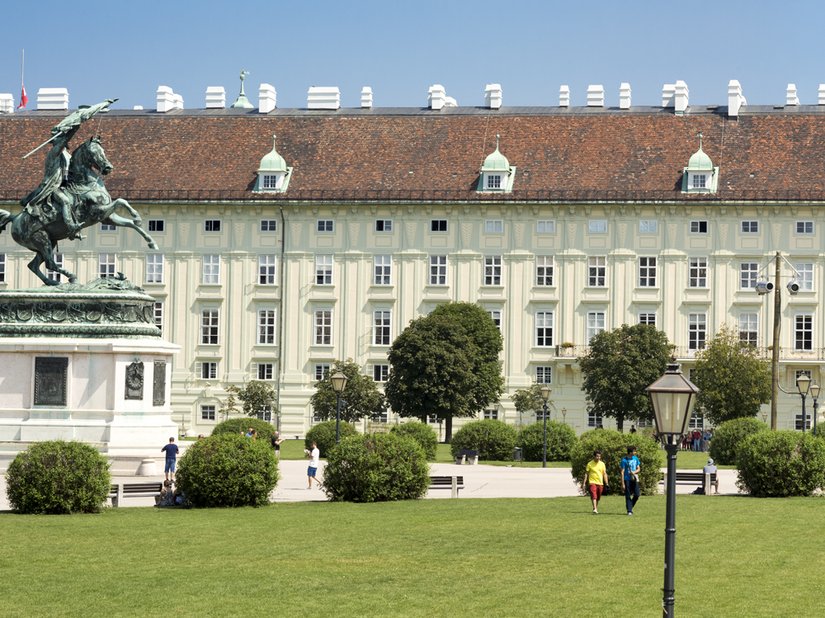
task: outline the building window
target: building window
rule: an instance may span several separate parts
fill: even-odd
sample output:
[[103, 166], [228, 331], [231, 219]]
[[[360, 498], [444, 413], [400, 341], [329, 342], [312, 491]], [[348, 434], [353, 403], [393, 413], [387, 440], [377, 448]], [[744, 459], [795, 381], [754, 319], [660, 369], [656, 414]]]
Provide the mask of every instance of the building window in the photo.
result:
[[483, 418], [486, 420], [498, 420], [498, 409], [485, 409], [483, 412]]
[[586, 345], [590, 345], [592, 338], [605, 330], [605, 312], [588, 312], [587, 316], [586, 337]]
[[485, 256], [484, 283], [485, 286], [497, 286], [501, 285], [501, 268], [502, 260], [501, 256]]
[[[62, 274], [58, 271], [53, 271], [47, 268], [46, 274], [48, 279], [60, 283]], [[5, 255], [0, 253], [0, 269], [2, 269], [0, 273], [0, 281], [5, 281]], [[56, 253], [53, 257], [56, 265], [60, 268], [64, 268], [64, 257], [62, 253]]]
[[318, 220], [316, 228], [317, 232], [322, 233], [330, 233], [334, 232], [334, 220]]
[[221, 232], [221, 220], [204, 220], [204, 232]]
[[204, 255], [202, 259], [202, 283], [208, 285], [220, 284], [220, 276], [221, 264], [220, 255], [214, 254]]
[[553, 344], [553, 328], [554, 316], [553, 312], [540, 311], [535, 314], [535, 343], [537, 347], [551, 347]]
[[707, 181], [707, 174], [692, 174], [692, 189], [705, 189]]
[[161, 301], [155, 301], [153, 306], [153, 310], [154, 322], [158, 329], [163, 329], [164, 309], [164, 303]]
[[447, 232], [447, 219], [432, 219], [431, 222], [431, 232]]
[[[795, 415], [795, 430], [800, 431], [802, 430], [802, 422], [803, 424], [802, 413]], [[811, 430], [811, 415], [806, 412], [805, 419], [805, 426], [806, 430]]]
[[814, 222], [805, 220], [803, 221], [796, 221], [796, 234], [805, 235], [812, 235], [814, 232]]
[[704, 349], [707, 335], [706, 314], [702, 313], [690, 313], [689, 318], [688, 344], [689, 350], [699, 350]]
[[654, 219], [643, 219], [639, 221], [639, 233], [644, 234], [653, 234], [658, 232], [658, 221]]
[[315, 365], [314, 371], [315, 381], [320, 381], [324, 379], [329, 374], [330, 370], [330, 365], [327, 363], [321, 363]]
[[158, 284], [163, 283], [164, 257], [162, 254], [147, 254], [145, 258], [146, 262], [146, 283], [154, 283]]
[[201, 415], [201, 420], [205, 420], [212, 421], [216, 420], [216, 405], [200, 405]]
[[374, 258], [374, 285], [391, 285], [392, 259], [390, 255], [376, 255]]
[[375, 221], [375, 231], [378, 232], [389, 233], [393, 231], [393, 220], [388, 220], [380, 219]]
[[502, 311], [497, 309], [495, 310], [488, 310], [488, 313], [491, 319], [494, 323], [498, 330], [501, 332], [502, 328]]
[[739, 315], [739, 339], [741, 343], [754, 347], [757, 345], [758, 327], [758, 313], [743, 313]]
[[385, 364], [378, 364], [373, 366], [373, 378], [375, 382], [385, 382], [388, 380], [389, 372], [389, 365]]
[[259, 258], [259, 276], [258, 283], [262, 285], [274, 285], [276, 282], [276, 255], [261, 255]]
[[689, 429], [704, 429], [704, 419], [700, 411], [694, 409], [689, 420]]
[[603, 427], [603, 414], [595, 412], [588, 408], [588, 419], [587, 423], [588, 427], [592, 427], [595, 428], [599, 427]]
[[814, 267], [813, 263], [797, 263], [793, 265], [797, 272], [796, 276], [796, 280], [799, 284], [801, 291], [813, 291], [813, 271]]
[[391, 311], [387, 310], [377, 310], [372, 314], [374, 315], [373, 324], [373, 345], [380, 345], [382, 346], [391, 344]]
[[315, 259], [315, 283], [318, 285], [332, 285], [333, 281], [333, 255], [317, 255]]
[[99, 256], [99, 277], [103, 278], [112, 277], [116, 274], [116, 257], [114, 253], [101, 253]]
[[656, 327], [656, 312], [643, 312], [638, 314], [638, 323], [642, 325], [647, 325], [651, 326]]
[[740, 264], [740, 289], [753, 289], [756, 285], [758, 274], [759, 264], [755, 262], [744, 262]]
[[447, 255], [431, 255], [429, 258], [429, 285], [446, 285], [447, 281]]
[[536, 233], [542, 235], [555, 234], [556, 230], [555, 220], [538, 220], [536, 223]]
[[273, 219], [266, 219], [260, 221], [260, 232], [277, 232], [277, 220]]
[[657, 257], [639, 257], [639, 287], [656, 287], [656, 277]]
[[744, 234], [755, 234], [759, 232], [759, 225], [758, 221], [750, 220], [741, 221], [741, 232]]
[[199, 375], [201, 380], [213, 380], [217, 379], [217, 362], [201, 362], [200, 365], [200, 370]]
[[[6, 282], [6, 254], [0, 254], [0, 282]], [[57, 279], [52, 279], [59, 282], [59, 273]], [[57, 254], [55, 254], [55, 259], [56, 261]], [[49, 277], [51, 280], [52, 278], [50, 275]], [[62, 254], [61, 257], [62, 260]]]
[[274, 376], [274, 363], [257, 363], [257, 379], [263, 381], [269, 381], [273, 380]]
[[161, 219], [150, 219], [147, 223], [147, 228], [150, 233], [155, 232], [153, 233], [164, 232], [165, 230], [165, 221]]
[[689, 260], [689, 287], [694, 288], [703, 288], [707, 287], [707, 257], [691, 257]]
[[690, 233], [697, 234], [708, 234], [708, 222], [705, 220], [694, 220], [690, 222]]
[[606, 283], [606, 257], [602, 256], [588, 257], [588, 286], [593, 287], [605, 287]]
[[117, 226], [113, 224], [107, 223], [101, 223], [100, 226], [100, 231], [103, 232], [114, 232], [117, 230]]
[[486, 188], [489, 190], [497, 190], [501, 188], [501, 174], [487, 174], [486, 178], [487, 178]]
[[813, 314], [797, 314], [795, 317], [795, 330], [794, 334], [795, 340], [795, 350], [802, 351], [809, 351], [813, 349], [812, 345], [813, 341]]
[[554, 270], [554, 260], [553, 256], [536, 256], [536, 286], [553, 286]]
[[258, 311], [258, 332], [257, 343], [263, 345], [275, 345], [276, 325], [275, 309], [262, 309]]
[[314, 321], [315, 325], [314, 332], [314, 341], [315, 345], [332, 345], [332, 309], [315, 310], [315, 317]]
[[502, 234], [504, 230], [503, 229], [503, 220], [485, 220], [485, 233], [490, 234]]
[[543, 384], [552, 384], [552, 366], [536, 366], [536, 383]]
[[210, 345], [218, 344], [219, 322], [219, 311], [216, 309], [206, 309], [201, 311], [201, 344]]
[[594, 219], [588, 221], [588, 227], [589, 233], [594, 234], [599, 234], [607, 232], [607, 220], [603, 219]]

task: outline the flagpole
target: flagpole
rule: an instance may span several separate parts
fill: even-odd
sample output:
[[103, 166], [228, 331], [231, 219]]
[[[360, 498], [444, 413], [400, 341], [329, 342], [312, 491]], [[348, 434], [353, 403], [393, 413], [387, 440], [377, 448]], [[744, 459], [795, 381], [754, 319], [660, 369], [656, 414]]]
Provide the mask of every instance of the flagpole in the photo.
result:
[[21, 88], [20, 103], [17, 108], [18, 109], [25, 108], [28, 102], [28, 98], [25, 91], [24, 76], [25, 52], [24, 47], [21, 51]]

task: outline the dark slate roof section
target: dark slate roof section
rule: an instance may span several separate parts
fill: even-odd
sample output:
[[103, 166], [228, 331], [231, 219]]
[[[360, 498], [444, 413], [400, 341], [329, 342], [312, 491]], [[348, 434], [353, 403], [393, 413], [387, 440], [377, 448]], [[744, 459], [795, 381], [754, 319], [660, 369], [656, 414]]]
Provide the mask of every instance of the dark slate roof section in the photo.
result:
[[[435, 111], [424, 108], [393, 108], [322, 110], [277, 110], [264, 116], [255, 110], [183, 110], [167, 113], [116, 110], [98, 116], [83, 126], [74, 143], [98, 132], [116, 171], [105, 181], [113, 196], [136, 200], [183, 201], [187, 200], [484, 201], [539, 201], [806, 200], [825, 201], [825, 106], [743, 108], [739, 119], [728, 118], [725, 107], [696, 106], [682, 116], [658, 107], [616, 108], [451, 108]], [[45, 139], [65, 112], [26, 112], [0, 116], [0, 200], [15, 201], [32, 189], [41, 179], [45, 149], [23, 161], [20, 157]], [[681, 172], [696, 149], [701, 130], [704, 150], [720, 168], [719, 190], [715, 195], [687, 196], [681, 193]], [[512, 194], [479, 194], [475, 191], [480, 165], [495, 146], [496, 133], [501, 135], [501, 151], [518, 170]], [[294, 169], [286, 194], [257, 194], [252, 191], [260, 159], [272, 149], [272, 134], [277, 134], [277, 150]]]

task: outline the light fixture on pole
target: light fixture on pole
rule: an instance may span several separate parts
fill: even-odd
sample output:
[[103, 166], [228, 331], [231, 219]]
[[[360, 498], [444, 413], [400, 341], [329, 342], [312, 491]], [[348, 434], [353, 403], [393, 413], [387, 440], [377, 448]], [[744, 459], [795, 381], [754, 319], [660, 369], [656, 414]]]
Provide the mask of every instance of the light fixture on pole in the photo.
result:
[[657, 434], [663, 441], [668, 457], [666, 483], [665, 563], [663, 597], [663, 617], [670, 618], [674, 617], [675, 588], [674, 584], [675, 552], [675, 493], [676, 459], [681, 439], [685, 432], [699, 389], [682, 374], [678, 364], [668, 364], [666, 372], [646, 389], [650, 396], [654, 408]]
[[812, 383], [810, 387], [810, 393], [812, 397], [813, 403], [813, 433], [816, 434], [817, 425], [818, 405], [818, 398], [820, 391], [820, 387], [818, 383]]
[[345, 388], [347, 383], [347, 376], [342, 372], [338, 371], [330, 377], [331, 384], [336, 396], [336, 445], [340, 440], [340, 419], [341, 395]]
[[566, 418], [567, 410], [564, 406], [561, 410], [561, 412], [563, 419], [564, 424], [566, 425]]
[[796, 382], [797, 388], [802, 400], [802, 425], [801, 429], [803, 433], [805, 433], [807, 424], [806, 409], [806, 397], [811, 387], [811, 378], [807, 373], [803, 372], [798, 375]]
[[548, 384], [542, 384], [540, 391], [543, 402], [543, 452], [542, 467], [546, 469], [547, 457], [547, 426], [548, 402], [552, 389]]

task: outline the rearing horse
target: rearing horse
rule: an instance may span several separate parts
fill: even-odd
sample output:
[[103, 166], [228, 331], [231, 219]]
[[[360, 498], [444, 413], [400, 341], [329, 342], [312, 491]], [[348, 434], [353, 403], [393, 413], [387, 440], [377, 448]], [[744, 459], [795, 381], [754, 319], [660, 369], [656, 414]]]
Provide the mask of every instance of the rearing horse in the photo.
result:
[[[67, 184], [62, 190], [72, 198], [72, 211], [78, 223], [84, 228], [100, 223], [135, 229], [147, 242], [150, 249], [158, 249], [157, 244], [141, 226], [142, 219], [138, 213], [125, 199], [119, 198], [113, 201], [104, 184], [101, 177], [111, 172], [113, 167], [107, 158], [99, 138], [92, 137], [73, 151], [70, 164]], [[58, 241], [68, 238], [70, 231], [60, 215], [51, 221], [44, 221], [24, 208], [20, 213], [12, 215], [7, 211], [0, 209], [0, 233], [10, 222], [12, 237], [17, 243], [33, 251], [36, 255], [27, 266], [47, 285], [57, 285], [56, 281], [49, 279], [40, 268], [44, 262], [49, 270], [63, 274], [73, 284], [76, 280], [76, 275], [59, 266], [54, 259]], [[116, 214], [117, 209], [125, 209], [131, 218]]]

